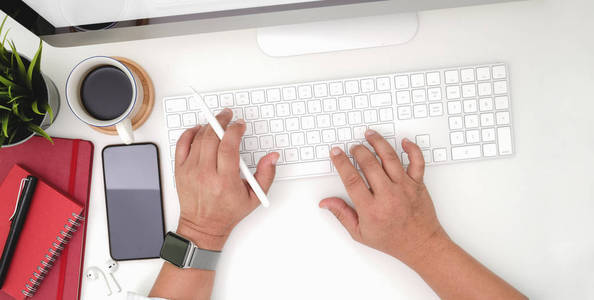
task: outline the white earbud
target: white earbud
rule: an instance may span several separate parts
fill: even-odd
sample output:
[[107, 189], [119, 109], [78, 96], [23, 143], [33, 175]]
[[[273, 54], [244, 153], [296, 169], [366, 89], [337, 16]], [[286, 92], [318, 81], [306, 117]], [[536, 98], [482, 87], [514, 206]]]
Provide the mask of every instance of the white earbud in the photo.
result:
[[118, 268], [118, 266], [117, 262], [111, 259], [105, 262], [105, 270], [106, 268], [107, 272], [111, 278], [114, 283], [116, 287], [117, 292], [121, 292], [121, 288], [119, 284], [115, 278], [113, 274]]
[[108, 283], [106, 278], [105, 273], [98, 268], [93, 266], [88, 268], [86, 274], [86, 278], [89, 280], [95, 280], [99, 279], [100, 275], [102, 276], [106, 286], [108, 290], [107, 294], [109, 297], [112, 293], [112, 291]]

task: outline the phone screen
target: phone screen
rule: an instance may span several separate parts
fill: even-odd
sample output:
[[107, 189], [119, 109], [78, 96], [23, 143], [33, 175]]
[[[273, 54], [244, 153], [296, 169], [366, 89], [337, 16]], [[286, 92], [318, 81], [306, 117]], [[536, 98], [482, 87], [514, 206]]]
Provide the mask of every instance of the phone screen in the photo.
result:
[[103, 162], [105, 191], [110, 249], [111, 256], [115, 260], [124, 260], [159, 257], [160, 250], [164, 239], [164, 227], [158, 154], [156, 144], [136, 144], [134, 145], [109, 146], [103, 149]]

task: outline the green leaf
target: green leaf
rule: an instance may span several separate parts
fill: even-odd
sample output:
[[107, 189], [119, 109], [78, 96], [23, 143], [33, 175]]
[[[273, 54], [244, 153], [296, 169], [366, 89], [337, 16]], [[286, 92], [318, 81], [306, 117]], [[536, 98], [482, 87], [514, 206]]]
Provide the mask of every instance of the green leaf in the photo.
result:
[[0, 148], [2, 148], [4, 144], [6, 138], [2, 135], [0, 135]]
[[51, 107], [48, 103], [45, 103], [44, 105], [44, 109], [49, 115], [50, 119], [50, 123], [53, 123], [54, 120], [54, 116], [53, 111]]
[[32, 104], [32, 106], [31, 107], [33, 112], [39, 115], [45, 115], [45, 113], [40, 112], [38, 108], [38, 103], [36, 99]]
[[36, 133], [44, 137], [53, 144], [53, 140], [51, 138], [45, 131], [35, 124], [29, 123], [28, 125], [27, 123], [27, 128], [32, 132]]
[[[18, 131], [18, 129], [14, 129], [10, 135], [8, 141], [7, 145], [8, 144], [14, 143], [13, 142], [13, 141]], [[1, 146], [1, 142], [0, 144]]]
[[[23, 62], [19, 54], [13, 41], [12, 40], [9, 44], [12, 50], [12, 53], [16, 60], [17, 64], [17, 75], [18, 82], [27, 84], [27, 71]], [[30, 90], [31, 90], [31, 87], [27, 86]]]
[[0, 76], [0, 83], [1, 83], [10, 88], [16, 85], [18, 85], [5, 77], [1, 75]]
[[39, 74], [40, 74], [40, 65], [42, 49], [42, 43], [41, 38], [39, 42], [39, 47], [34, 57], [29, 66], [27, 73], [27, 87], [31, 90], [33, 90], [34, 83], [33, 82], [33, 76]]
[[22, 96], [17, 96], [13, 98], [9, 98], [11, 99], [6, 103], [12, 103], [19, 99], [24, 98], [24, 96], [20, 95]]
[[7, 131], [10, 116], [11, 115], [7, 113], [3, 113], [1, 116], [0, 120], [2, 123], [2, 130], [3, 136], [8, 137], [8, 129]]
[[5, 106], [1, 105], [0, 104], [0, 109], [10, 111], [11, 111], [13, 110]]
[[20, 103], [13, 103], [12, 110], [14, 115], [18, 116], [21, 120], [25, 122], [29, 122], [33, 120], [33, 119], [28, 117], [23, 113], [20, 112], [18, 108], [19, 104]]

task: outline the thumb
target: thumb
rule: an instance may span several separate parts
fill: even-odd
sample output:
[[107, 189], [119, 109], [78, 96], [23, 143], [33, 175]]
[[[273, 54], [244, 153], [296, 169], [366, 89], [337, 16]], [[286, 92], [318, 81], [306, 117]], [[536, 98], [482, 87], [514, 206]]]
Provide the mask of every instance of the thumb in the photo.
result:
[[[272, 184], [273, 183], [276, 171], [276, 163], [279, 158], [279, 153], [273, 152], [261, 158], [258, 163], [256, 171], [254, 175], [255, 178], [265, 193], [267, 193]], [[257, 200], [257, 197], [254, 192], [250, 188], [250, 197]]]
[[335, 197], [331, 197], [322, 200], [319, 204], [319, 208], [325, 208], [332, 212], [349, 233], [354, 240], [359, 241], [360, 239], [359, 224], [359, 220], [358, 215], [355, 209], [348, 205], [343, 199]]

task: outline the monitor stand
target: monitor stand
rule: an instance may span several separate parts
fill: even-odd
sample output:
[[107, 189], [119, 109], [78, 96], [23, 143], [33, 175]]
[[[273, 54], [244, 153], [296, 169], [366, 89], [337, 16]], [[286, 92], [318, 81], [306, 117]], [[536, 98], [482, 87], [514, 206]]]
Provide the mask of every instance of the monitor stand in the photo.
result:
[[405, 13], [403, 14], [395, 14], [316, 22], [268, 27], [258, 29], [257, 40], [262, 51], [268, 55], [278, 57], [356, 49], [403, 44], [413, 39], [417, 32], [419, 24], [417, 13]]

